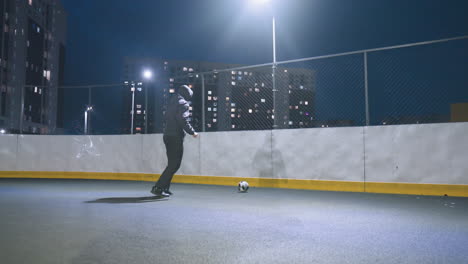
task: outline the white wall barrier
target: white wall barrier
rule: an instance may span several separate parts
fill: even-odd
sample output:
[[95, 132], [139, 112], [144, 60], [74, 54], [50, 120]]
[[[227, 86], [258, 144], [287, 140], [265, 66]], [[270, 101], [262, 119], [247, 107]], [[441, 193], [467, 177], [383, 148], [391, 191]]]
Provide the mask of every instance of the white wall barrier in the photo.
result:
[[390, 182], [436, 184], [459, 184], [468, 185], [468, 123], [451, 123], [445, 124], [404, 125], [394, 126], [365, 127], [366, 181], [371, 182]]
[[[185, 149], [182, 167], [177, 173], [183, 175], [222, 176], [278, 179], [294, 179], [334, 181], [367, 182], [446, 184], [468, 185], [468, 123], [451, 123], [443, 124], [407, 125], [367, 127], [302, 129], [263, 131], [215, 132], [201, 134], [197, 140], [187, 135], [185, 139]], [[166, 165], [165, 148], [163, 142], [162, 135], [63, 136], [7, 135], [0, 135], [0, 171], [110, 172], [115, 173], [146, 173], [161, 174]]]

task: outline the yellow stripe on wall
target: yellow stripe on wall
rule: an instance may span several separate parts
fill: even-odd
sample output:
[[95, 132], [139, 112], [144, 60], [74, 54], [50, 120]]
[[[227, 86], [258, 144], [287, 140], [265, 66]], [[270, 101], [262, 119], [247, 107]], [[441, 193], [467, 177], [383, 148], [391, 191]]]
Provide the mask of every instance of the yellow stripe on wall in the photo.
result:
[[468, 197], [468, 185], [459, 185], [437, 184], [427, 184], [405, 183], [388, 183], [366, 182], [366, 192], [377, 193], [404, 194], [423, 195], [444, 196], [442, 195], [455, 196]]
[[[446, 194], [450, 196], [455, 196], [468, 197], [468, 185], [427, 184], [405, 183], [392, 183], [337, 181], [309, 180], [291, 179], [255, 178], [227, 177], [209, 176], [179, 175], [175, 175], [173, 179], [173, 183], [201, 184], [216, 185], [237, 186], [238, 182], [242, 180], [248, 181], [251, 187], [279, 188], [312, 190], [379, 193], [398, 194], [427, 195], [441, 196]], [[85, 179], [108, 180], [120, 180], [149, 181], [154, 182], [159, 179], [160, 174], [128, 173], [87, 172], [56, 172], [18, 171], [0, 171], [0, 178], [36, 178], [59, 179]]]

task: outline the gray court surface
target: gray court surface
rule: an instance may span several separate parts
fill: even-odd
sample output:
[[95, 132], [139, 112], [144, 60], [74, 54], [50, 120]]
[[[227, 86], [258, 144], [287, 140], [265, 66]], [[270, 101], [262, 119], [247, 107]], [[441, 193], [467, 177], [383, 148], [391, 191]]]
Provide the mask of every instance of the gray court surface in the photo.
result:
[[238, 193], [235, 186], [217, 186], [174, 184], [172, 188], [175, 195], [168, 199], [154, 199], [149, 192], [152, 182], [138, 182], [78, 180], [50, 180], [0, 179], [0, 264], [17, 263], [268, 263], [468, 263], [468, 198], [330, 192], [258, 188], [251, 188], [248, 193]]

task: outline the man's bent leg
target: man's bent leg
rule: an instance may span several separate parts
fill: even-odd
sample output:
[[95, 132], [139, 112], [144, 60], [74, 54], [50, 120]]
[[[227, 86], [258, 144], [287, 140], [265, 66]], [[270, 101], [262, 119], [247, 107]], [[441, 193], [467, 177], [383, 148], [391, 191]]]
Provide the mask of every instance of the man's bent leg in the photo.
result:
[[180, 137], [164, 136], [164, 142], [166, 147], [166, 151], [168, 162], [168, 164], [166, 168], [158, 181], [155, 186], [159, 187], [163, 189], [168, 189], [171, 181], [175, 173], [180, 167], [183, 149], [183, 138]]

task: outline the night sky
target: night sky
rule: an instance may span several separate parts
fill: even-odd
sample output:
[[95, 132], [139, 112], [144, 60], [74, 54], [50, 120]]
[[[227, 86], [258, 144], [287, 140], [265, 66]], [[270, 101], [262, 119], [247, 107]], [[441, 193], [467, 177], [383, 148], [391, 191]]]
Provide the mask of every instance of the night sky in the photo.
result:
[[[275, 14], [277, 29], [277, 57], [278, 61], [349, 51], [459, 36], [468, 34], [468, 0], [351, 0], [273, 0], [273, 8], [253, 8], [247, 0], [62, 0], [68, 15], [68, 32], [66, 60], [65, 85], [80, 85], [118, 83], [121, 78], [123, 56], [143, 56], [172, 59], [244, 64], [254, 64], [271, 62], [272, 53], [271, 36], [271, 15]], [[104, 89], [98, 89], [93, 95], [96, 100], [95, 104], [100, 106], [100, 112], [95, 114], [98, 121], [93, 127], [101, 133], [116, 133], [120, 117], [120, 97]], [[66, 92], [65, 125], [73, 133], [73, 125], [82, 122], [82, 109], [86, 103], [87, 93], [73, 89]]]

